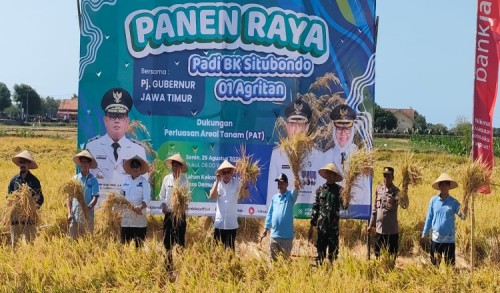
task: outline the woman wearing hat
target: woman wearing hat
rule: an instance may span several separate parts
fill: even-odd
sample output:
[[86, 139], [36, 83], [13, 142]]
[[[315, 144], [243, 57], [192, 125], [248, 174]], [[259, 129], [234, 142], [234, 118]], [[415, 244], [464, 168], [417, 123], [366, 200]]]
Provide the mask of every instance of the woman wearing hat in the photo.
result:
[[168, 258], [166, 266], [170, 270], [172, 263], [172, 254], [171, 250], [174, 244], [178, 244], [185, 248], [186, 221], [186, 216], [185, 211], [180, 221], [176, 221], [172, 212], [171, 198], [175, 187], [178, 186], [185, 186], [189, 187], [189, 183], [185, 174], [188, 170], [187, 166], [180, 154], [175, 154], [166, 159], [166, 165], [170, 168], [172, 172], [164, 177], [160, 192], [159, 197], [162, 202], [162, 210], [165, 215], [163, 224], [164, 232], [164, 236], [163, 243], [168, 255]]
[[340, 194], [342, 189], [336, 182], [341, 182], [344, 178], [332, 162], [319, 169], [318, 173], [326, 180], [326, 183], [317, 189], [315, 203], [313, 204], [311, 216], [311, 224], [308, 235], [309, 240], [312, 240], [313, 227], [317, 227], [318, 234], [316, 247], [318, 255], [316, 260], [321, 264], [326, 256], [327, 249], [328, 247], [328, 258], [331, 264], [336, 257], [337, 259], [339, 242], [339, 215], [341, 200]]
[[[235, 168], [229, 161], [225, 160], [219, 167], [216, 172], [217, 178], [210, 192], [210, 199], [216, 199], [217, 208], [214, 223], [214, 237], [216, 241], [223, 243], [225, 248], [229, 248], [234, 251], [235, 249], [235, 241], [238, 224], [238, 216], [237, 207], [238, 195], [243, 185], [246, 186], [246, 182], [242, 182], [232, 176], [234, 175]], [[245, 192], [248, 193], [248, 189], [244, 188]]]
[[445, 262], [450, 265], [455, 265], [455, 214], [464, 221], [467, 216], [460, 212], [460, 203], [449, 194], [449, 190], [456, 188], [459, 185], [446, 173], [442, 173], [431, 186], [441, 192], [431, 198], [421, 240], [423, 242], [425, 242], [425, 238], [431, 231], [431, 240], [432, 240], [430, 257], [431, 261], [434, 265], [439, 265], [442, 256], [444, 255]]
[[[94, 226], [94, 208], [97, 202], [99, 195], [99, 185], [97, 179], [90, 173], [90, 169], [97, 168], [97, 163], [92, 155], [88, 150], [84, 150], [73, 157], [73, 160], [80, 169], [79, 173], [72, 178], [81, 183], [84, 191], [84, 195], [85, 207], [81, 207], [78, 201], [73, 197], [68, 199], [67, 205], [68, 209], [69, 235], [71, 239], [76, 239], [82, 235], [86, 234], [88, 232], [93, 234]], [[88, 213], [85, 217], [84, 213]]]
[[[30, 152], [25, 150], [12, 158], [12, 162], [19, 167], [19, 173], [12, 178], [8, 186], [8, 195], [20, 189], [21, 185], [26, 184], [31, 190], [31, 194], [36, 203], [38, 209], [40, 208], [44, 201], [40, 181], [29, 171], [32, 169], [37, 169], [38, 166]], [[26, 241], [29, 242], [36, 237], [36, 223], [32, 220], [24, 221], [19, 221], [14, 217], [11, 222], [10, 230], [12, 246], [14, 247], [19, 239], [20, 236], [25, 235]]]
[[124, 162], [124, 169], [129, 176], [127, 176], [122, 184], [122, 191], [125, 197], [134, 207], [123, 211], [121, 225], [121, 244], [128, 243], [133, 240], [135, 243], [136, 247], [141, 247], [145, 239], [147, 230], [147, 219], [145, 213], [151, 198], [150, 196], [151, 188], [148, 180], [143, 175], [149, 171], [149, 167], [147, 162], [139, 156], [137, 155], [129, 159]]

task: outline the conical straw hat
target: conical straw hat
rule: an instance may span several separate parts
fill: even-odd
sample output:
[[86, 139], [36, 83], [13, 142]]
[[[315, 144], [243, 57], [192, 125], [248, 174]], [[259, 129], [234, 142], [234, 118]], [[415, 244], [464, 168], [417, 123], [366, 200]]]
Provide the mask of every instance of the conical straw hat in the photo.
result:
[[87, 150], [84, 150], [82, 151], [73, 157], [73, 160], [75, 164], [79, 165], [80, 163], [80, 158], [83, 157], [87, 158], [91, 160], [89, 168], [92, 169], [97, 168], [98, 165], [92, 154]]
[[137, 155], [134, 156], [128, 159], [124, 162], [123, 167], [126, 172], [126, 173], [131, 174], [132, 169], [131, 164], [133, 160], [135, 160], [139, 161], [141, 165], [140, 168], [140, 174], [142, 175], [148, 172], [149, 171], [149, 167], [148, 162], [144, 160], [144, 159]]
[[215, 173], [216, 175], [219, 174], [220, 171], [224, 169], [231, 169], [235, 170], [236, 169], [234, 165], [231, 164], [228, 160], [224, 160], [218, 168]]
[[20, 166], [19, 160], [22, 158], [30, 161], [30, 164], [28, 165], [28, 169], [37, 169], [38, 167], [38, 166], [34, 159], [32, 155], [29, 151], [25, 150], [23, 150], [23, 151], [12, 158], [12, 161], [18, 166]]
[[343, 177], [333, 163], [330, 163], [319, 169], [318, 173], [319, 171], [320, 176], [326, 179], [326, 172], [329, 171], [333, 172], [338, 176], [338, 180], [334, 180], [337, 182], [342, 181]]
[[174, 161], [178, 162], [182, 164], [181, 172], [183, 173], [187, 173], [188, 169], [187, 165], [186, 164], [179, 153], [178, 153], [171, 156], [165, 160], [167, 166], [171, 168], [172, 168], [172, 161]]
[[450, 183], [450, 190], [455, 188], [458, 187], [458, 183], [451, 178], [447, 173], [442, 173], [435, 181], [432, 185], [433, 188], [437, 190], [441, 190], [439, 188], [439, 183], [445, 181], [449, 181]]

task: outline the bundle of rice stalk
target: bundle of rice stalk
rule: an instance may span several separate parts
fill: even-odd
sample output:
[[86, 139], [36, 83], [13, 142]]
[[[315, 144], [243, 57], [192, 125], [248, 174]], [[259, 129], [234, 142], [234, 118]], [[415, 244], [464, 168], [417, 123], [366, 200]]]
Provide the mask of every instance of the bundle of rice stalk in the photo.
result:
[[420, 183], [422, 179], [422, 172], [421, 168], [417, 163], [414, 157], [414, 153], [410, 152], [406, 152], [403, 158], [403, 162], [401, 167], [402, 175], [402, 188], [401, 192], [399, 196], [399, 203], [403, 208], [407, 208], [409, 203], [408, 198], [408, 189], [410, 184], [414, 185]]
[[[259, 176], [261, 171], [259, 165], [259, 160], [253, 160], [253, 155], [247, 155], [245, 145], [241, 145], [239, 153], [240, 153], [240, 158], [236, 161], [235, 166], [236, 169], [235, 172], [240, 178], [242, 182], [249, 183], [255, 185]], [[240, 200], [249, 198], [249, 193], [245, 192], [246, 186], [242, 186], [241, 190], [239, 191], [238, 198]]]
[[279, 145], [281, 149], [289, 159], [290, 166], [292, 170], [293, 175], [298, 189], [302, 186], [300, 182], [299, 175], [300, 170], [304, 169], [305, 160], [311, 152], [315, 144], [314, 141], [314, 136], [315, 135], [303, 132], [297, 132], [291, 137], [284, 134], [287, 133], [283, 130], [286, 126], [286, 122], [280, 117], [276, 122], [275, 129], [278, 133], [279, 137]]
[[99, 235], [109, 237], [115, 237], [119, 235], [121, 224], [122, 215], [121, 212], [125, 209], [131, 209], [133, 206], [129, 201], [122, 196], [112, 192], [107, 195], [100, 205], [98, 216], [100, 220], [96, 222], [100, 224], [96, 228], [96, 233]]
[[356, 186], [356, 180], [363, 176], [371, 176], [373, 173], [373, 158], [374, 156], [373, 151], [369, 151], [363, 148], [357, 151], [351, 155], [345, 168], [344, 173], [345, 185], [341, 193], [341, 197], [343, 201], [343, 205], [346, 209], [348, 207], [351, 199], [351, 194], [352, 188]]
[[85, 202], [84, 192], [83, 185], [77, 180], [72, 179], [72, 180], [65, 182], [60, 188], [60, 192], [64, 195], [71, 199], [74, 198], [76, 199], [82, 210], [85, 221], [86, 222], [88, 222], [89, 213], [88, 208]]
[[473, 161], [465, 164], [462, 168], [462, 172], [461, 183], [463, 187], [464, 193], [462, 208], [462, 213], [466, 214], [468, 210], [469, 200], [481, 187], [485, 187], [491, 184], [492, 171], [485, 165], [478, 160]]
[[174, 225], [180, 224], [183, 216], [188, 207], [188, 205], [191, 200], [191, 192], [188, 185], [179, 186], [178, 178], [175, 183], [172, 195], [170, 201], [172, 207], [172, 211], [174, 219]]
[[37, 211], [37, 206], [35, 201], [32, 195], [33, 190], [26, 184], [22, 184], [19, 189], [11, 193], [7, 198], [6, 203], [6, 207], [2, 221], [5, 227], [9, 227], [12, 221], [27, 222], [32, 222], [37, 223], [39, 218]]
[[133, 120], [129, 125], [127, 132], [132, 138], [137, 139], [138, 137], [137, 133], [140, 132], [144, 133], [145, 136], [149, 138], [150, 137], [150, 133], [149, 133], [147, 128], [141, 121], [137, 120]]

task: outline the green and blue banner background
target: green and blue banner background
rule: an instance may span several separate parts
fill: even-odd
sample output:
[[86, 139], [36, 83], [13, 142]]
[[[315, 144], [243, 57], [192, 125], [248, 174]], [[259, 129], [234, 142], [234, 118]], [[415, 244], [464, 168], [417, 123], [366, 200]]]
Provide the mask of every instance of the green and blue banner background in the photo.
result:
[[[318, 90], [317, 96], [343, 91], [346, 101], [357, 113], [355, 128], [367, 148], [372, 149], [372, 107], [374, 96], [375, 28], [375, 1], [333, 0], [307, 0], [225, 1], [165, 1], [83, 0], [81, 4], [82, 14], [80, 64], [78, 145], [83, 149], [88, 140], [98, 135], [104, 135], [103, 112], [100, 105], [103, 94], [111, 88], [120, 87], [130, 92], [133, 98], [133, 107], [129, 115], [131, 121], [139, 121], [146, 129], [135, 132], [134, 137], [150, 146], [147, 160], [162, 160], [175, 153], [181, 153], [189, 166], [188, 178], [191, 185], [193, 198], [188, 215], [214, 215], [215, 203], [208, 200], [207, 195], [215, 179], [215, 170], [225, 158], [234, 163], [241, 145], [245, 143], [247, 151], [260, 161], [262, 172], [256, 186], [251, 186], [251, 198], [239, 204], [239, 215], [260, 217], [265, 216], [268, 193], [268, 174], [270, 157], [278, 138], [273, 130], [277, 117], [284, 116], [284, 107], [299, 95], [307, 93], [311, 84], [320, 77], [332, 72], [340, 81], [339, 86]], [[353, 205], [341, 215], [345, 218], [368, 219], [370, 215], [371, 189], [367, 188], [363, 193], [364, 199]], [[296, 210], [296, 217], [309, 217], [312, 199], [303, 200]], [[154, 179], [153, 198], [157, 199], [163, 177], [157, 175]], [[157, 213], [158, 207], [153, 200], [150, 212]]]

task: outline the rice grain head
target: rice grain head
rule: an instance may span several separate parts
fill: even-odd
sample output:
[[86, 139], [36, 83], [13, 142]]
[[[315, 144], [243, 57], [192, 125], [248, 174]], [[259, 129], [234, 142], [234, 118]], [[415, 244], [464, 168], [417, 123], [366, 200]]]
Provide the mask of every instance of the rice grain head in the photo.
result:
[[73, 179], [66, 182], [61, 185], [60, 189], [60, 193], [61, 193], [65, 196], [71, 199], [72, 198], [76, 199], [82, 210], [83, 215], [86, 222], [88, 222], [89, 216], [89, 211], [85, 202], [84, 191], [82, 183], [77, 180]]
[[352, 155], [351, 155], [346, 164], [344, 172], [345, 185], [341, 192], [341, 195], [343, 202], [344, 207], [347, 208], [351, 200], [351, 192], [353, 187], [356, 186], [356, 180], [361, 177], [366, 176], [373, 176], [373, 165], [374, 153], [373, 151], [369, 151], [364, 148], [358, 150]]
[[407, 208], [409, 200], [408, 194], [409, 184], [413, 185], [421, 183], [422, 178], [422, 168], [418, 164], [414, 156], [414, 152], [406, 152], [403, 156], [401, 169], [402, 175], [402, 188], [401, 192], [399, 196], [399, 203], [402, 207]]
[[[259, 176], [261, 172], [259, 164], [259, 160], [253, 160], [253, 155], [248, 155], [246, 152], [246, 146], [241, 144], [239, 152], [239, 159], [236, 161], [235, 166], [236, 169], [235, 172], [240, 178], [242, 182], [251, 183], [249, 184], [255, 185]], [[244, 191], [247, 186], [242, 186], [242, 187], [238, 194], [238, 200], [248, 199], [248, 196]]]
[[462, 175], [460, 179], [463, 188], [464, 194], [462, 208], [463, 213], [467, 213], [470, 198], [482, 187], [490, 186], [491, 182], [492, 174], [492, 170], [491, 170], [477, 159], [472, 161], [470, 161], [464, 164], [460, 173]]
[[294, 176], [294, 180], [298, 183], [298, 188], [301, 188], [301, 184], [299, 178], [299, 171], [305, 168], [305, 161], [311, 152], [314, 146], [314, 141], [313, 136], [305, 133], [297, 133], [292, 137], [280, 137], [280, 147], [287, 157], [288, 157], [291, 169]]
[[185, 185], [179, 186], [179, 179], [176, 179], [174, 185], [172, 196], [170, 199], [170, 202], [172, 207], [172, 211], [174, 219], [174, 224], [179, 224], [182, 218], [186, 211], [191, 200], [191, 192], [189, 186]]
[[37, 206], [35, 201], [32, 195], [33, 190], [26, 184], [21, 184], [18, 190], [15, 191], [8, 195], [6, 202], [6, 205], [2, 223], [5, 227], [9, 227], [12, 221], [26, 222], [31, 221], [35, 223], [38, 223], [39, 218]]
[[111, 191], [107, 196], [102, 202], [98, 211], [97, 216], [96, 234], [100, 236], [105, 237], [117, 239], [120, 233], [121, 227], [122, 211], [125, 209], [131, 209], [133, 206], [126, 198]]

